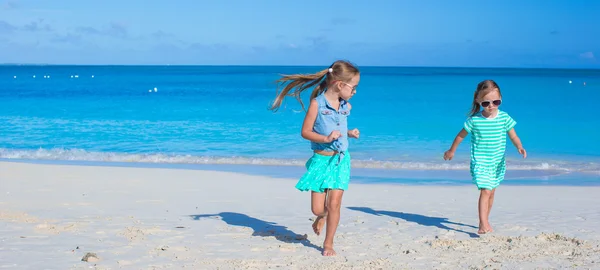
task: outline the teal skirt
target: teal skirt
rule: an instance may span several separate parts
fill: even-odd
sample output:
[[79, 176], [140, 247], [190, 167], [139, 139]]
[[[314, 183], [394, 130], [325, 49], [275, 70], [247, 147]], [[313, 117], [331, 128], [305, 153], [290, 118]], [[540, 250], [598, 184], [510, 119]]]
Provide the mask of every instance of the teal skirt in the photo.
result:
[[329, 156], [321, 155], [315, 153], [306, 163], [307, 172], [302, 176], [296, 185], [296, 188], [301, 191], [312, 191], [322, 193], [329, 189], [347, 190], [350, 178], [351, 158], [349, 153], [345, 152], [344, 156], [340, 161], [339, 155]]

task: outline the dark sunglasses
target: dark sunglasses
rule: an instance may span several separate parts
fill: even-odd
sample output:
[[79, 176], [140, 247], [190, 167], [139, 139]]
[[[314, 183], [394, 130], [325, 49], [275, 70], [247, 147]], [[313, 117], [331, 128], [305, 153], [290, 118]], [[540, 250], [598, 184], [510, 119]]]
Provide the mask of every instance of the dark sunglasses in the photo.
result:
[[502, 100], [495, 100], [491, 101], [485, 100], [487, 101], [483, 101], [479, 104], [483, 107], [487, 107], [491, 104], [494, 104], [496, 106], [500, 106], [502, 102]]

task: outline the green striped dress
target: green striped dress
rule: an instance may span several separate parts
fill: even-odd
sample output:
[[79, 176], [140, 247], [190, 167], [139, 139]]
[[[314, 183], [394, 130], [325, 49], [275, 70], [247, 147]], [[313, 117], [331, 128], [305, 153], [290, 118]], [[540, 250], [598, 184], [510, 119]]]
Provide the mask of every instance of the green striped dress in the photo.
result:
[[500, 182], [503, 181], [506, 169], [505, 157], [506, 141], [506, 135], [517, 123], [505, 112], [498, 110], [498, 114], [493, 118], [486, 118], [480, 113], [468, 118], [464, 124], [464, 128], [471, 136], [471, 147], [470, 151], [471, 155], [470, 171], [473, 181], [480, 190], [485, 189], [492, 190], [499, 186]]

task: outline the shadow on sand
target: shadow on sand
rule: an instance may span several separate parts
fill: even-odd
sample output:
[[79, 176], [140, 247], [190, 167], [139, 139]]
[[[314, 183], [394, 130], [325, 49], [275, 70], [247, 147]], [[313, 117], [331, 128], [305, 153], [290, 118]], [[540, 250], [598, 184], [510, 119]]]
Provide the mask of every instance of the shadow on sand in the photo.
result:
[[290, 230], [286, 227], [273, 222], [266, 221], [249, 216], [244, 214], [232, 212], [220, 212], [222, 213], [214, 214], [190, 215], [191, 219], [198, 220], [205, 218], [218, 218], [220, 219], [229, 225], [234, 226], [246, 227], [253, 230], [252, 236], [270, 237], [272, 236], [279, 241], [287, 243], [299, 243], [307, 247], [313, 248], [322, 251], [321, 247], [312, 244], [306, 237], [306, 235], [299, 235]]
[[390, 211], [379, 210], [375, 210], [371, 208], [367, 207], [347, 207], [348, 209], [378, 216], [387, 216], [402, 219], [408, 222], [412, 222], [424, 226], [433, 226], [438, 228], [467, 234], [474, 239], [480, 236], [475, 233], [469, 232], [462, 230], [452, 228], [445, 225], [450, 224], [459, 226], [463, 226], [478, 229], [478, 227], [470, 225], [449, 221], [448, 218], [436, 217], [432, 217], [416, 214], [407, 213]]

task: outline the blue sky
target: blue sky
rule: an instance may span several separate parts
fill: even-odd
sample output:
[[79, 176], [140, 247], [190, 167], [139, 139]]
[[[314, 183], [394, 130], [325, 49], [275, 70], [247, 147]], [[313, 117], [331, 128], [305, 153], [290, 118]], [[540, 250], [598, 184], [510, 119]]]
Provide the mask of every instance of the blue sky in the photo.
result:
[[425, 66], [545, 67], [600, 68], [600, 0], [570, 0], [527, 1], [425, 0], [330, 1], [222, 0], [215, 1], [201, 0], [112, 0], [94, 1], [0, 0], [0, 63], [104, 64], [299, 65], [324, 65], [336, 59], [348, 59], [360, 65]]

